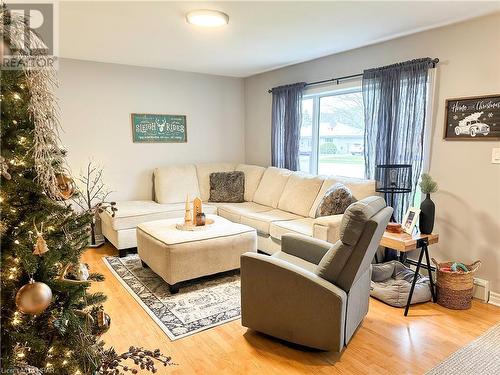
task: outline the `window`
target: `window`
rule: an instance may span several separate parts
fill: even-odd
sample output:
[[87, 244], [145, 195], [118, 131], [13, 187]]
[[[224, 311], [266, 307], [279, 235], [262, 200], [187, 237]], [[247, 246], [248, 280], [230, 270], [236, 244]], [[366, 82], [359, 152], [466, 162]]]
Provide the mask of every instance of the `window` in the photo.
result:
[[299, 151], [300, 157], [300, 170], [315, 174], [335, 175], [364, 178], [364, 119], [361, 88], [346, 90], [340, 90], [332, 93], [309, 95], [304, 97], [302, 104], [302, 114], [301, 135]]

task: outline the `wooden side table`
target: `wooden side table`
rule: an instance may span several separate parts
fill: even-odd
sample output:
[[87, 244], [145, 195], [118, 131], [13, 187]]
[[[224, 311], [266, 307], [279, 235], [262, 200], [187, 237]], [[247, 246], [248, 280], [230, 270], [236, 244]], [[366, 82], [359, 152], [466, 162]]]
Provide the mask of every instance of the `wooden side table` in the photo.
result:
[[434, 285], [431, 268], [430, 259], [428, 251], [428, 246], [432, 244], [438, 243], [439, 235], [434, 233], [428, 235], [417, 233], [419, 234], [410, 235], [406, 233], [393, 233], [385, 231], [382, 238], [380, 245], [389, 248], [399, 251], [400, 253], [404, 253], [418, 249], [420, 249], [419, 259], [416, 264], [416, 268], [405, 310], [404, 315], [407, 316], [420, 268], [422, 264], [423, 255], [425, 254], [430, 283], [430, 288], [433, 302], [436, 302], [436, 298]]

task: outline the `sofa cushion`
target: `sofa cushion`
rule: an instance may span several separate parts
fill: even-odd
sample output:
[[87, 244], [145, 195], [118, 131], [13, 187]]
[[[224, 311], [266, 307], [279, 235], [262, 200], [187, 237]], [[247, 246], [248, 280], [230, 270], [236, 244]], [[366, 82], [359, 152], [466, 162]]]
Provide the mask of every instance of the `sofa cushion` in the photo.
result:
[[268, 206], [261, 205], [254, 202], [243, 202], [241, 203], [215, 203], [218, 207], [218, 215], [237, 223], [241, 222], [241, 214], [260, 212], [269, 211], [273, 209]]
[[198, 186], [198, 180], [195, 166], [191, 164], [186, 165], [179, 165], [157, 168], [154, 171], [154, 184], [156, 201], [161, 204], [178, 203], [185, 202], [187, 194], [192, 199], [200, 195], [200, 192]]
[[210, 193], [209, 202], [234, 202], [232, 203], [244, 202], [244, 194], [245, 176], [242, 171], [234, 171], [232, 172], [215, 172], [210, 174]]
[[313, 226], [313, 237], [327, 241], [333, 243], [337, 242], [340, 238], [340, 223], [341, 225], [343, 215], [333, 215], [321, 217], [314, 219]]
[[269, 235], [270, 231], [270, 226], [272, 222], [287, 220], [293, 220], [303, 218], [299, 216], [285, 211], [277, 209], [273, 209], [273, 210], [261, 212], [249, 213], [242, 214], [240, 222], [243, 224], [250, 226], [256, 229], [259, 234], [265, 235]]
[[244, 201], [252, 201], [258, 186], [266, 169], [266, 168], [260, 166], [243, 164], [238, 164], [235, 169], [237, 171], [242, 171], [245, 175], [245, 188]]
[[344, 213], [349, 205], [354, 202], [354, 197], [353, 199], [352, 193], [349, 188], [344, 185], [340, 183], [336, 183], [327, 190], [321, 201], [319, 205], [316, 213], [316, 217], [335, 215], [342, 214]]
[[277, 208], [283, 191], [288, 180], [292, 172], [288, 170], [274, 167], [268, 167], [264, 173], [254, 196], [253, 201], [260, 204]]
[[332, 186], [337, 183], [341, 183], [350, 189], [355, 200], [360, 200], [369, 196], [378, 195], [375, 191], [375, 181], [362, 179], [345, 177], [340, 177], [337, 176], [333, 177], [329, 177], [325, 179], [321, 188], [313, 204], [309, 213], [309, 216], [314, 218], [316, 214], [319, 205], [327, 190]]
[[197, 174], [200, 198], [204, 201], [208, 201], [210, 196], [210, 174], [216, 172], [227, 172], [234, 171], [235, 165], [234, 163], [203, 163], [199, 164], [196, 164], [196, 172]]
[[[183, 217], [185, 205], [184, 203], [161, 204], [151, 201], [123, 201], [121, 202], [117, 202], [116, 206], [118, 209], [113, 217], [106, 211], [100, 214], [101, 219], [111, 226], [115, 230], [133, 229], [140, 223], [168, 218]], [[216, 213], [216, 208], [204, 204], [203, 209], [205, 213]]]
[[290, 233], [300, 234], [313, 237], [313, 225], [314, 219], [308, 217], [299, 219], [286, 221], [279, 221], [271, 223], [270, 228], [270, 236], [280, 241], [283, 234]]
[[294, 172], [289, 178], [281, 195], [278, 206], [279, 209], [297, 214], [303, 216], [308, 216], [311, 207], [314, 202], [323, 183], [323, 178], [321, 177], [309, 175], [299, 172]]

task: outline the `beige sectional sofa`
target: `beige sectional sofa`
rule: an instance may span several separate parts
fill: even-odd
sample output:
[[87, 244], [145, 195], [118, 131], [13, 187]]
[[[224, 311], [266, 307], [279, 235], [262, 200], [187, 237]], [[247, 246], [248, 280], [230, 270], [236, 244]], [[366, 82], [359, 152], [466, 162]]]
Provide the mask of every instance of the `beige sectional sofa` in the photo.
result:
[[[205, 203], [203, 207], [205, 213], [216, 214], [232, 221], [250, 226], [256, 229], [258, 234], [258, 249], [263, 252], [272, 254], [280, 250], [281, 236], [285, 233], [298, 233], [324, 240], [333, 243], [339, 239], [342, 215], [337, 215], [315, 218], [315, 212], [326, 190], [335, 183], [341, 182], [350, 188], [355, 198], [359, 200], [368, 196], [376, 195], [375, 181], [331, 176], [315, 176], [273, 167], [266, 168], [254, 165], [227, 163], [207, 163], [201, 164], [175, 165], [154, 169], [154, 201], [127, 201], [117, 202], [118, 210], [114, 218], [105, 211], [101, 215], [103, 234], [114, 246], [121, 250], [137, 246], [136, 233], [137, 225], [144, 222], [162, 219], [183, 217], [186, 194], [193, 198], [199, 195]], [[245, 175], [245, 203], [216, 203], [208, 202], [210, 194], [209, 177], [212, 172], [242, 170]]]

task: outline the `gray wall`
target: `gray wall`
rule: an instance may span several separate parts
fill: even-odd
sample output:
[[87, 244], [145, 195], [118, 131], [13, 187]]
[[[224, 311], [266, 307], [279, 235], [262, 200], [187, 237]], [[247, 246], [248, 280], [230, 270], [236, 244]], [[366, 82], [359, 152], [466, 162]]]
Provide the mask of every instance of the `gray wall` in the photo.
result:
[[[78, 174], [90, 158], [103, 165], [105, 182], [115, 192], [111, 197], [117, 200], [140, 199], [151, 199], [152, 184], [151, 179], [152, 169], [159, 166], [178, 163], [222, 161], [244, 162], [244, 130], [243, 85], [242, 79], [131, 66], [62, 59], [58, 75], [60, 83], [58, 94], [61, 109], [62, 141], [69, 151], [68, 161], [74, 175]], [[187, 114], [187, 132], [188, 142], [183, 144], [165, 143], [132, 143], [131, 113]]]
[[492, 147], [500, 147], [500, 142], [449, 142], [442, 140], [444, 117], [444, 103], [446, 98], [500, 93], [500, 13], [493, 15], [334, 55], [284, 68], [245, 79], [245, 128], [246, 162], [264, 165], [270, 164], [270, 133], [271, 97], [266, 90], [277, 85], [303, 81], [312, 81], [362, 72], [365, 68], [371, 68], [420, 57], [437, 57], [441, 60], [437, 70], [435, 103], [431, 130], [430, 174], [440, 183], [440, 191], [433, 196], [437, 207], [436, 231], [440, 233], [440, 244], [431, 247], [431, 255], [439, 260], [457, 260], [468, 262], [480, 259], [484, 262], [477, 275], [491, 281], [493, 291], [500, 292], [500, 165], [491, 163]]

